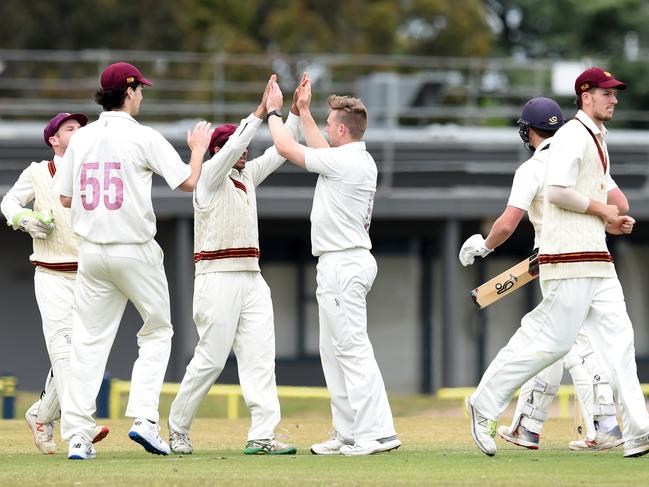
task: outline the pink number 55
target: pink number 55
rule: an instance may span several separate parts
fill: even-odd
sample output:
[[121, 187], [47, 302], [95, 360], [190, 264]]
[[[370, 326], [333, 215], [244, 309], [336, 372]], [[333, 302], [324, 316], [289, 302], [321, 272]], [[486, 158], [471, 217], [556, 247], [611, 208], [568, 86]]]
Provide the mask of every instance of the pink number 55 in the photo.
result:
[[[105, 162], [103, 165], [103, 202], [105, 207], [109, 210], [116, 210], [122, 207], [123, 200], [123, 182], [119, 174], [121, 167], [121, 162]], [[97, 208], [101, 200], [102, 186], [98, 177], [92, 175], [92, 171], [99, 170], [100, 162], [84, 162], [82, 166], [80, 178], [80, 182], [81, 198], [84, 209], [91, 211]], [[117, 175], [111, 175], [111, 171], [115, 171]], [[87, 195], [90, 191], [91, 196]], [[110, 190], [114, 187], [114, 191]]]

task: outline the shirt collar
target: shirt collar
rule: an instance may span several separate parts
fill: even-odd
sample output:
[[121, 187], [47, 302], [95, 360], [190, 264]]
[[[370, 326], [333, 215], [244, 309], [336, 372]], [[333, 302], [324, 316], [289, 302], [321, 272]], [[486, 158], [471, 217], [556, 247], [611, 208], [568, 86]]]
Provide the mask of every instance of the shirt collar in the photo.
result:
[[586, 125], [594, 134], [599, 134], [603, 137], [609, 132], [603, 124], [601, 130], [594, 121], [583, 111], [579, 110], [576, 115], [576, 118]]
[[343, 147], [352, 149], [361, 150], [366, 150], [366, 145], [364, 141], [354, 141], [356, 142], [351, 142], [338, 147]]
[[99, 116], [100, 120], [115, 119], [121, 119], [133, 122], [137, 124], [138, 122], [131, 115], [124, 111], [102, 111]]
[[53, 159], [52, 159], [56, 167], [59, 167], [60, 164], [63, 159], [61, 156], [55, 155], [54, 154]]
[[552, 138], [550, 137], [551, 138], [544, 139], [535, 150], [534, 154], [536, 155], [537, 154], [550, 144]]

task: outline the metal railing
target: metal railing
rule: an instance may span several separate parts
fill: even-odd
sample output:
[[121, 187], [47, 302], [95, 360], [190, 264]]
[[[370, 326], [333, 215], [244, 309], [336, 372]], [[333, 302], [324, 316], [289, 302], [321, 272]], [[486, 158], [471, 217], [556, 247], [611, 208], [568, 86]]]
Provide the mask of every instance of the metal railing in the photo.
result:
[[550, 61], [523, 61], [510, 58], [456, 58], [416, 56], [300, 55], [269, 54], [265, 55], [211, 54], [191, 52], [100, 50], [20, 50], [0, 49], [0, 119], [43, 118], [59, 111], [98, 111], [93, 99], [103, 67], [113, 62], [124, 60], [134, 63], [154, 82], [154, 87], [146, 92], [146, 108], [141, 115], [142, 120], [177, 120], [181, 118], [209, 118], [215, 121], [236, 119], [257, 105], [268, 75], [278, 73], [287, 102], [301, 73], [306, 70], [312, 73], [315, 111], [324, 111], [324, 98], [331, 92], [361, 95], [364, 99], [374, 121], [388, 126], [451, 122], [467, 125], [516, 118], [522, 100], [550, 91]]

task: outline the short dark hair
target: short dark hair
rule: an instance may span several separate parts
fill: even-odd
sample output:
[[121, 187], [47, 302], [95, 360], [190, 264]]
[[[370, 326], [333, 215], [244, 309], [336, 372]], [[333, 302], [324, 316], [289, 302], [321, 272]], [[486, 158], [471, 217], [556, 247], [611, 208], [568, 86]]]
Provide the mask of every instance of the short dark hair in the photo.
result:
[[109, 89], [98, 89], [95, 95], [95, 102], [102, 106], [105, 111], [109, 111], [123, 107], [127, 94], [127, 90], [130, 86], [134, 91], [141, 83], [137, 81], [126, 86]]
[[591, 93], [598, 87], [593, 87], [583, 92], [576, 97], [575, 102], [576, 107], [580, 110], [581, 110], [583, 106], [582, 97], [583, 93]]
[[553, 137], [556, 132], [557, 131], [550, 131], [539, 129], [538, 128], [530, 127], [530, 129], [534, 130], [537, 134], [545, 139], [552, 137]]

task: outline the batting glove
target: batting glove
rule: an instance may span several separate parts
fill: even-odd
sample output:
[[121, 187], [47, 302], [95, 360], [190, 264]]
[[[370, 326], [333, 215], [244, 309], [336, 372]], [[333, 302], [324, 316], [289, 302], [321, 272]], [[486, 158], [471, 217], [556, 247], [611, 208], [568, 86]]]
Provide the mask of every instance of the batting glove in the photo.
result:
[[459, 259], [462, 265], [465, 266], [473, 264], [476, 256], [485, 257], [494, 250], [486, 247], [484, 238], [479, 234], [474, 234], [465, 241], [459, 253]]
[[30, 234], [35, 239], [46, 239], [54, 227], [52, 215], [46, 216], [39, 212], [30, 210], [26, 210], [15, 215], [12, 221], [14, 229], [20, 229], [25, 232]]

